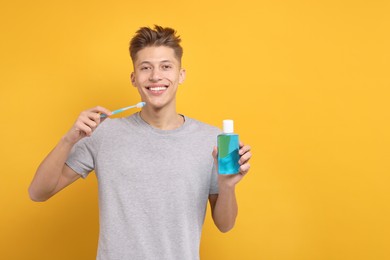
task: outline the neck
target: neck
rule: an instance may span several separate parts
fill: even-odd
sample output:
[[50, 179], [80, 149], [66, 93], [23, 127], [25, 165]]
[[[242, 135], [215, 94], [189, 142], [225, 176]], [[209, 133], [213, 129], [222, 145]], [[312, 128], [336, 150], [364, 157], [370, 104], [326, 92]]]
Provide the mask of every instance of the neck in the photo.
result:
[[184, 122], [184, 118], [180, 115], [178, 115], [175, 108], [174, 109], [170, 109], [166, 108], [156, 109], [148, 107], [145, 107], [141, 110], [140, 115], [141, 117], [145, 122], [154, 127], [163, 130], [170, 130], [175, 129], [181, 126]]

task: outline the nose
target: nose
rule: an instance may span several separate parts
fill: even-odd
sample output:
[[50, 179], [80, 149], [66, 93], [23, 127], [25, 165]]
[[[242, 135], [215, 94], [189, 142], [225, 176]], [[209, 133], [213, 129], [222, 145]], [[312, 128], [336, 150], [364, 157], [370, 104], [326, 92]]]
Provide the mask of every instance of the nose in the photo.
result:
[[149, 81], [156, 82], [160, 80], [162, 79], [160, 78], [162, 78], [160, 73], [159, 70], [155, 69], [153, 69], [153, 71], [152, 69], [149, 77]]

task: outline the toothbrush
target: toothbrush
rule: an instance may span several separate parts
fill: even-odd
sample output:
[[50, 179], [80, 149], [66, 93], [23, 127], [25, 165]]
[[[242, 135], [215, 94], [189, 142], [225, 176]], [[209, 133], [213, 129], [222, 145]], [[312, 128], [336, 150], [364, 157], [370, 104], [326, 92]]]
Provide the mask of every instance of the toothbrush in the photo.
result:
[[[118, 109], [114, 111], [112, 111], [112, 115], [114, 115], [127, 110], [133, 108], [141, 108], [147, 104], [144, 102], [140, 102], [135, 105], [122, 108]], [[100, 118], [104, 118], [108, 116], [106, 114], [102, 114], [101, 113]]]

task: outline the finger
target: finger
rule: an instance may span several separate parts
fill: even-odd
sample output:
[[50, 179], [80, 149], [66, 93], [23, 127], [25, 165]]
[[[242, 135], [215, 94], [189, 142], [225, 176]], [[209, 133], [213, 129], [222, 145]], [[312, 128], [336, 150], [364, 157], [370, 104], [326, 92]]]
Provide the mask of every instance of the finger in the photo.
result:
[[91, 135], [93, 131], [89, 126], [84, 123], [80, 121], [76, 123], [74, 129], [75, 127], [75, 130], [86, 136], [91, 136]]
[[108, 116], [112, 115], [112, 112], [109, 110], [105, 108], [100, 106], [96, 106], [96, 107], [90, 109], [87, 111], [94, 112], [100, 114], [104, 114]]
[[87, 110], [82, 112], [80, 117], [84, 122], [93, 121], [98, 125], [101, 122], [100, 117], [100, 113], [96, 111]]
[[240, 165], [244, 164], [249, 161], [252, 156], [251, 152], [246, 152], [245, 154], [240, 157], [239, 162]]
[[95, 121], [91, 119], [85, 119], [87, 120], [83, 121], [84, 124], [90, 128], [91, 128], [92, 131], [96, 129], [98, 125], [98, 122]]
[[100, 124], [103, 121], [101, 117], [101, 114], [96, 112], [90, 112], [89, 116], [88, 117], [88, 118], [96, 123], [96, 126]]
[[213, 150], [212, 155], [215, 160], [217, 160], [218, 153], [218, 149], [217, 146], [214, 146]]
[[[77, 121], [78, 128], [79, 128], [86, 132], [87, 135], [90, 135], [98, 126], [100, 122], [100, 119], [99, 114], [98, 114], [94, 112], [93, 112], [86, 111], [82, 112]], [[88, 128], [90, 129], [86, 129], [86, 127]]]
[[252, 148], [248, 145], [244, 145], [244, 147], [243, 145], [239, 151], [239, 154], [242, 155], [250, 151], [251, 149]]
[[240, 166], [240, 173], [244, 175], [248, 172], [250, 168], [250, 164], [248, 163], [246, 163]]
[[81, 123], [85, 124], [93, 129], [95, 129], [100, 122], [99, 115], [98, 113], [94, 112], [87, 111], [83, 111], [80, 115], [78, 121], [83, 122]]

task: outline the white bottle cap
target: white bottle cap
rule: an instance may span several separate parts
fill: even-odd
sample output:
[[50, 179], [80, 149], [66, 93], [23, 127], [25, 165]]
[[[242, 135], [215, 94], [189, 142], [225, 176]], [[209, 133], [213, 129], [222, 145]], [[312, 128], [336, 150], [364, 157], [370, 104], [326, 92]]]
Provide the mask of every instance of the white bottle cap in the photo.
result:
[[234, 124], [233, 120], [223, 120], [223, 133], [233, 133], [234, 131]]

